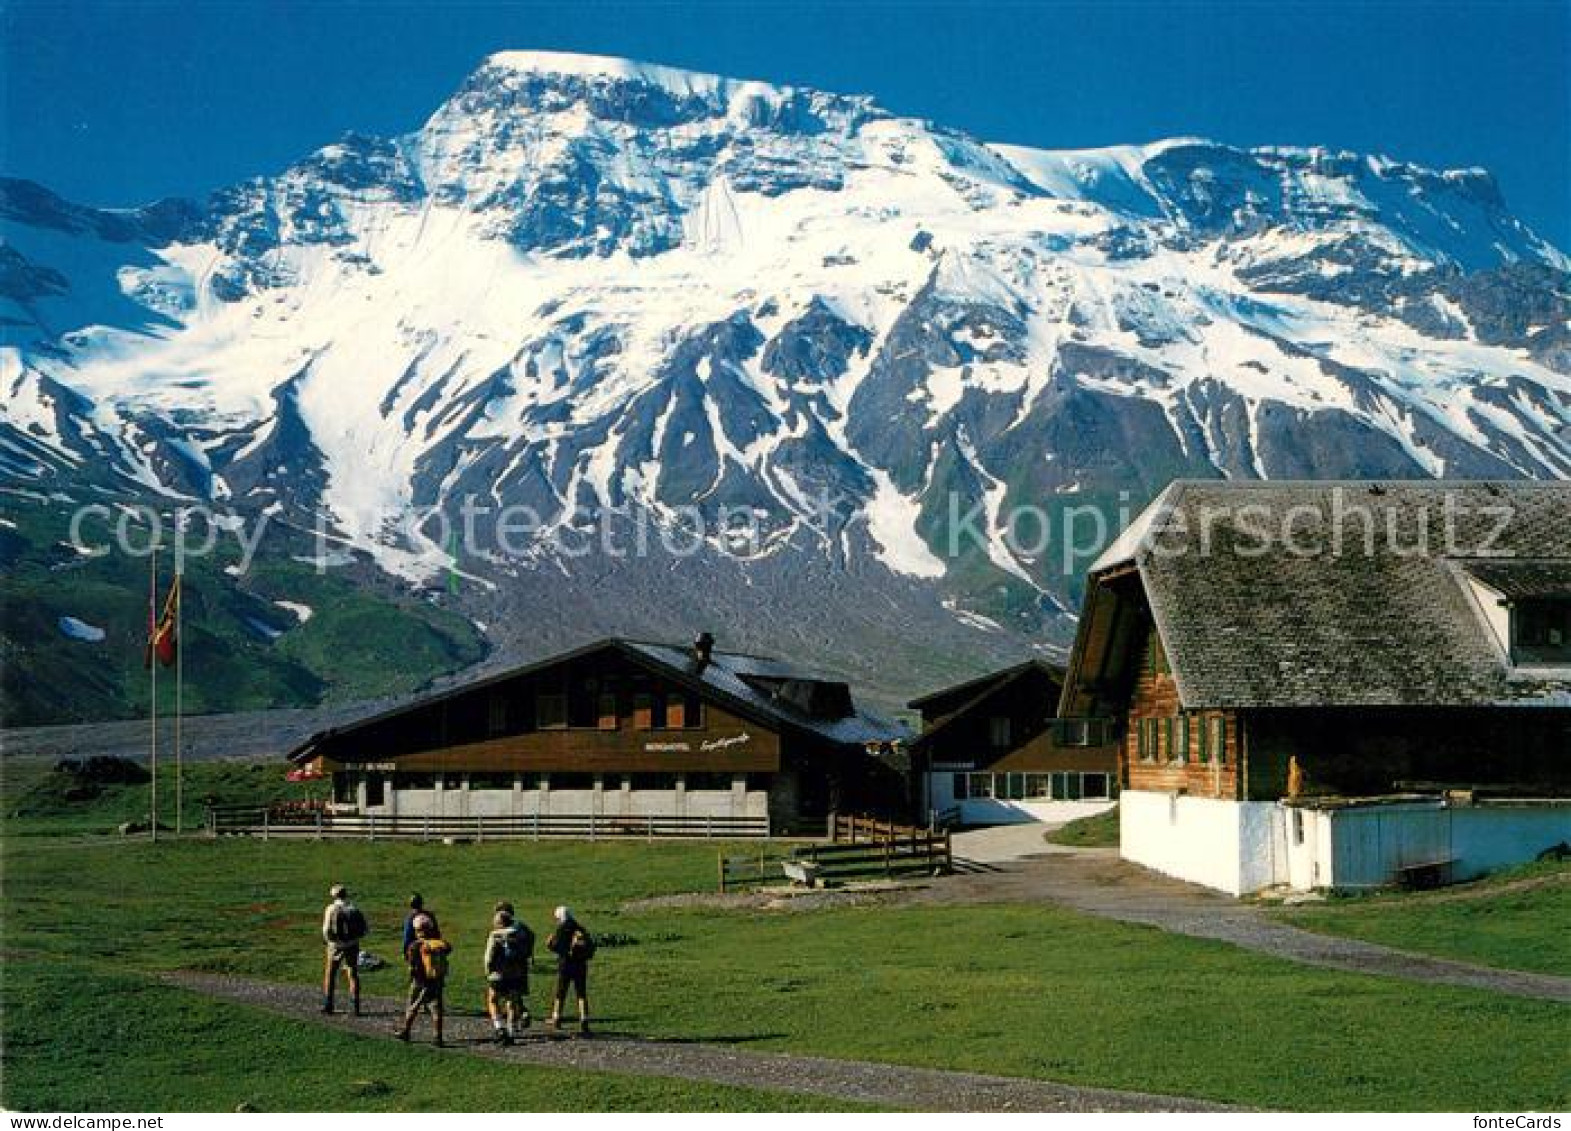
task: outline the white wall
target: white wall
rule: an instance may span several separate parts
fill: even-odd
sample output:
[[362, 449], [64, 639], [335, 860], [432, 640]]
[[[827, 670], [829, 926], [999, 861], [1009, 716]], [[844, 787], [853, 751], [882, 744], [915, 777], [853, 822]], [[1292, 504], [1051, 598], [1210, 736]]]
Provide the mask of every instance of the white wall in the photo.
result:
[[712, 790], [672, 790], [623, 789], [621, 776], [607, 775], [601, 789], [554, 790], [540, 787], [505, 789], [463, 787], [460, 776], [448, 776], [443, 789], [393, 789], [390, 780], [385, 789], [385, 806], [372, 809], [361, 806], [360, 811], [379, 815], [468, 817], [481, 816], [575, 815], [624, 816], [706, 816], [765, 817], [768, 813], [768, 792], [747, 789], [745, 777], [735, 778], [731, 789]]
[[1356, 889], [1393, 884], [1401, 867], [1451, 860], [1453, 879], [1463, 880], [1532, 860], [1546, 848], [1571, 840], [1571, 803], [1450, 805], [1438, 799], [1317, 809], [1270, 802], [1241, 802], [1126, 789], [1120, 798], [1121, 857], [1161, 873], [1239, 896], [1281, 884], [1302, 892], [1320, 888]]
[[[1124, 790], [1120, 797], [1120, 855], [1125, 859], [1170, 876], [1237, 895], [1259, 888], [1262, 871], [1269, 874], [1273, 803], [1189, 797], [1165, 792]], [[1246, 866], [1245, 847], [1253, 856]]]

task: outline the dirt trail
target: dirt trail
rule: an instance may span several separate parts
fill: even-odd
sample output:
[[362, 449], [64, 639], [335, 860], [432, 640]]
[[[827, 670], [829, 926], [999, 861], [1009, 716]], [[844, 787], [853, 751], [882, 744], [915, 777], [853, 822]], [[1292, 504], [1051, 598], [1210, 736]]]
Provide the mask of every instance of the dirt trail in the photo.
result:
[[[454, 1055], [475, 1055], [509, 1062], [718, 1083], [771, 1091], [812, 1094], [835, 1099], [917, 1111], [974, 1112], [1090, 1112], [1219, 1111], [1232, 1109], [1205, 1101], [1006, 1077], [789, 1054], [746, 1051], [726, 1044], [649, 1041], [607, 1030], [590, 1039], [550, 1037], [533, 1028], [512, 1048], [502, 1048], [489, 1041], [489, 1023], [479, 1015], [449, 1016], [447, 1037]], [[389, 1040], [400, 1003], [386, 997], [367, 1000], [365, 1017], [321, 1014], [317, 988], [276, 984], [207, 973], [179, 972], [166, 975], [168, 983], [196, 992], [303, 1020]], [[422, 1020], [416, 1038], [429, 1041], [429, 1025]]]

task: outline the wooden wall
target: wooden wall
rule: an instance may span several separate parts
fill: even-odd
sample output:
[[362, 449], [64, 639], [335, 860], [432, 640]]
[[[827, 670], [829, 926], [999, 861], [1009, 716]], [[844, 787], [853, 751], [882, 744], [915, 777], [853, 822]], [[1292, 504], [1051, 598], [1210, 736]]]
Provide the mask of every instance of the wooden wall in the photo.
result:
[[[689, 693], [610, 648], [546, 669], [468, 689], [444, 700], [418, 705], [322, 743], [326, 769], [368, 764], [412, 772], [497, 772], [539, 770], [648, 773], [695, 771], [773, 772], [781, 763], [781, 735], [705, 700], [696, 712]], [[559, 717], [552, 696], [572, 699], [570, 726], [542, 727], [540, 721]], [[665, 706], [665, 726], [651, 726], [652, 704]]]
[[[1244, 750], [1239, 716], [1233, 711], [1182, 712], [1177, 688], [1156, 633], [1152, 628], [1147, 634], [1128, 712], [1120, 756], [1122, 785], [1126, 789], [1185, 793], [1191, 796], [1231, 798], [1239, 797], [1240, 760]], [[1207, 743], [1209, 759], [1202, 762], [1202, 728], [1211, 727], [1212, 742]], [[1217, 757], [1215, 740], [1218, 727], [1222, 728], [1221, 758]]]

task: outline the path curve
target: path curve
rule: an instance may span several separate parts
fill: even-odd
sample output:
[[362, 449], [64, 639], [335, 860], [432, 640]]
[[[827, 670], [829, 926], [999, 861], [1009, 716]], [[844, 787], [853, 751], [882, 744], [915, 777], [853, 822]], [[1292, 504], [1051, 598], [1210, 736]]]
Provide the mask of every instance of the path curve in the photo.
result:
[[[513, 1062], [724, 1084], [770, 1091], [800, 1093], [916, 1111], [971, 1112], [1130, 1112], [1238, 1110], [1200, 1100], [972, 1073], [791, 1054], [742, 1051], [719, 1044], [649, 1041], [609, 1033], [589, 1040], [549, 1038], [533, 1028], [512, 1048], [500, 1048], [489, 1041], [489, 1021], [472, 1014], [449, 1015], [447, 1036], [454, 1052]], [[317, 988], [278, 984], [209, 973], [182, 971], [164, 975], [164, 981], [181, 988], [294, 1018], [388, 1040], [401, 1003], [391, 998], [367, 998], [365, 1017], [321, 1014]]]
[[988, 871], [931, 881], [913, 888], [901, 898], [918, 903], [1052, 902], [1086, 914], [1153, 926], [1175, 933], [1217, 940], [1293, 962], [1421, 982], [1462, 986], [1541, 1000], [1571, 1003], [1571, 977], [1498, 968], [1413, 953], [1365, 941], [1311, 932], [1270, 918], [1260, 906], [1160, 875], [1121, 860], [1114, 849], [1083, 849], [1046, 845], [1041, 855], [1000, 864]]

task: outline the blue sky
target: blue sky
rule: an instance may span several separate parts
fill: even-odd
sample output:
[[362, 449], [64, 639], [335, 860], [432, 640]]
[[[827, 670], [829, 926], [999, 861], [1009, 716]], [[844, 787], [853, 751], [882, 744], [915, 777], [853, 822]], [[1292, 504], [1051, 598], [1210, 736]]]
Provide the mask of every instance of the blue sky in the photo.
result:
[[1460, 3], [1380, 2], [1263, 3], [1179, 2], [850, 3], [380, 4], [200, 2], [115, 4], [0, 0], [0, 172], [38, 179], [68, 197], [98, 204], [129, 204], [168, 195], [193, 195], [252, 174], [275, 170], [350, 129], [387, 135], [415, 128], [485, 54], [507, 48], [543, 48], [623, 55], [698, 69], [873, 95], [894, 112], [935, 119], [991, 140], [1051, 147], [1081, 147], [1193, 134], [1241, 144], [1318, 144], [1387, 154], [1434, 165], [1482, 165], [1495, 172], [1513, 209], [1564, 249], [1571, 246], [1571, 5], [1564, 0]]

